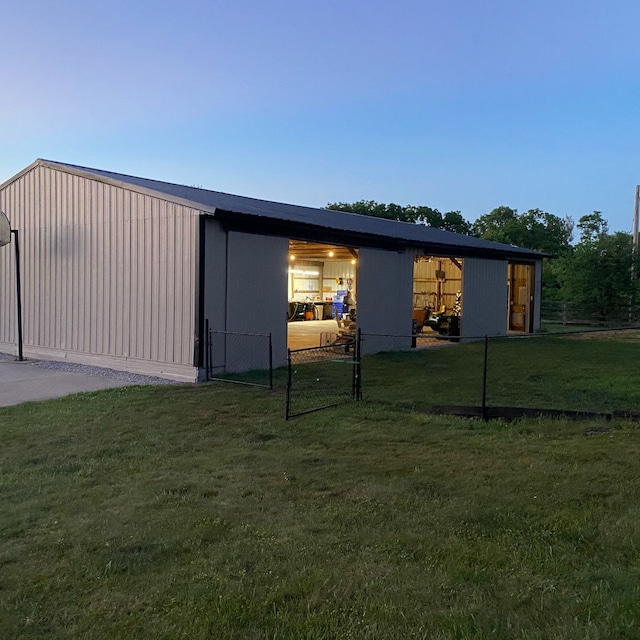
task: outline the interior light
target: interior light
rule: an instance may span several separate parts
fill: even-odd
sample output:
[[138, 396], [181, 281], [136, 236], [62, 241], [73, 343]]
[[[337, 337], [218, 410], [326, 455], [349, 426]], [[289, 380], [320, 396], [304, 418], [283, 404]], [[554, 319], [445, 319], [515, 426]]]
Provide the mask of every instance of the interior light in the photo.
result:
[[356, 259], [352, 259], [351, 262], [352, 265], [355, 265], [356, 263]]
[[289, 257], [289, 258], [291, 261], [295, 260], [295, 255], [291, 254]]
[[333, 257], [334, 255], [334, 251], [332, 250], [331, 249], [328, 253], [329, 257]]
[[289, 273], [297, 275], [308, 276], [315, 276], [315, 277], [319, 276], [319, 272], [317, 271], [311, 271], [302, 269], [290, 268]]

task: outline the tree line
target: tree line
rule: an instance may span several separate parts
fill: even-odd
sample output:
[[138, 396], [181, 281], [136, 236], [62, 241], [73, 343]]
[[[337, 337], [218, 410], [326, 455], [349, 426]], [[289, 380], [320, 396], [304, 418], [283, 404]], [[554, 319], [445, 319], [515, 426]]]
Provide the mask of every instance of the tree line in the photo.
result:
[[359, 214], [418, 224], [539, 251], [551, 255], [543, 261], [542, 294], [545, 301], [564, 301], [572, 304], [587, 317], [595, 317], [602, 321], [628, 318], [630, 313], [635, 317], [638, 300], [638, 259], [634, 251], [631, 233], [610, 232], [608, 224], [600, 211], [584, 215], [575, 223], [570, 216], [561, 217], [538, 209], [531, 209], [523, 213], [506, 206], [501, 206], [471, 222], [465, 220], [460, 211], [441, 212], [426, 206], [386, 204], [363, 200], [353, 203], [329, 203], [326, 208]]

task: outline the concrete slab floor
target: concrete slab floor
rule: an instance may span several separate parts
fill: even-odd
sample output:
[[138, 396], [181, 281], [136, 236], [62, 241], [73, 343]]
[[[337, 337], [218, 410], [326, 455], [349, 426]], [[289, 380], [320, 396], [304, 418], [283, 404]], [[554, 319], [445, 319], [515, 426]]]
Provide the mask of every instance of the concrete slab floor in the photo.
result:
[[[315, 347], [321, 346], [321, 335], [328, 333], [338, 334], [339, 330], [338, 324], [336, 320], [312, 320], [306, 321], [289, 322], [287, 325], [287, 341], [289, 349], [297, 349]], [[424, 332], [418, 335], [418, 347], [423, 348], [441, 346], [447, 342], [438, 339], [438, 334], [430, 329], [425, 329]]]
[[340, 329], [336, 320], [311, 320], [309, 321], [288, 322], [287, 327], [288, 333], [287, 340], [289, 348], [294, 349], [313, 347], [317, 347], [321, 344], [320, 339], [322, 333], [330, 332], [336, 335]]
[[115, 379], [39, 367], [36, 361], [20, 361], [8, 359], [0, 359], [0, 406], [7, 406], [19, 404], [23, 402], [56, 398], [72, 394], [131, 385], [136, 383]]

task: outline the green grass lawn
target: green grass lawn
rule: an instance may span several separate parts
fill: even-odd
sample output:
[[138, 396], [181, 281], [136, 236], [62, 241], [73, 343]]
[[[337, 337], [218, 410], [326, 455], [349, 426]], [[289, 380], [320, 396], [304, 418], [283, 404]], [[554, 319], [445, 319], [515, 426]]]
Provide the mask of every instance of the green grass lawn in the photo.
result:
[[[489, 405], [606, 412], [614, 410], [640, 410], [640, 331], [621, 331], [489, 340], [487, 399]], [[364, 398], [396, 407], [424, 409], [432, 405], [481, 405], [484, 344], [480, 341], [469, 344], [453, 344], [434, 349], [382, 354], [365, 358], [362, 368]]]
[[[426, 415], [374, 398], [284, 422], [282, 394], [215, 383], [193, 387], [124, 388], [0, 410], [0, 638], [213, 638], [217, 639], [306, 638], [554, 638], [640, 638], [640, 430], [634, 423], [525, 420], [508, 425]], [[591, 344], [603, 344], [602, 357], [612, 349], [609, 338], [583, 340], [586, 359], [579, 349], [569, 359], [565, 389], [591, 359]], [[480, 345], [461, 345], [431, 352], [444, 368], [459, 357], [464, 375], [464, 351], [474, 352]], [[418, 364], [392, 370], [411, 388]], [[518, 341], [513, 356], [521, 364], [530, 341]], [[383, 358], [378, 356], [367, 364], [369, 377], [379, 373]], [[635, 389], [610, 395], [635, 403]]]

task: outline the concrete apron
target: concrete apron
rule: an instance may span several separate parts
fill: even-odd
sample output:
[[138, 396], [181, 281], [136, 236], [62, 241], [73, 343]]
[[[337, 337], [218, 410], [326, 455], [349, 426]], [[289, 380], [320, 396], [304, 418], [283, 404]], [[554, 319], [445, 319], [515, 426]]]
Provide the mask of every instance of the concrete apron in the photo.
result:
[[21, 362], [2, 359], [0, 363], [0, 406], [7, 406], [19, 404], [23, 402], [51, 399], [82, 392], [87, 392], [130, 385], [134, 383], [84, 374], [42, 368], [27, 360]]

